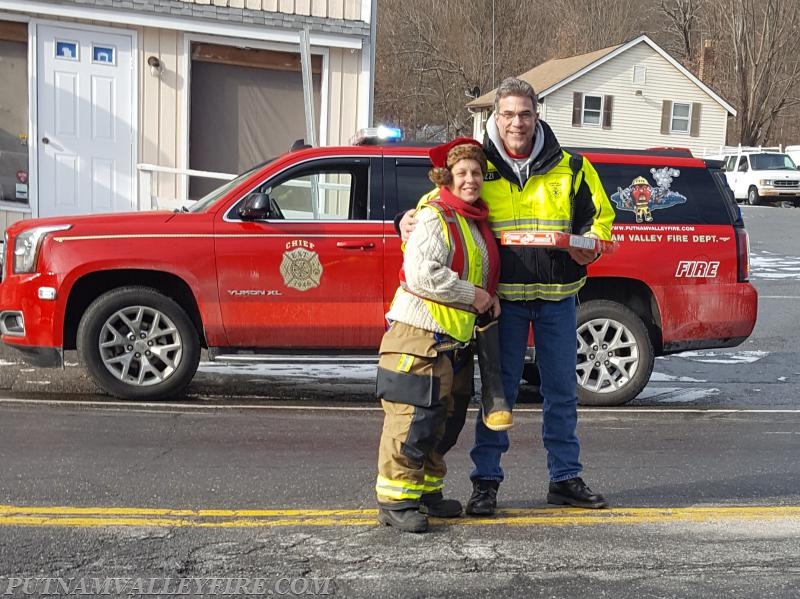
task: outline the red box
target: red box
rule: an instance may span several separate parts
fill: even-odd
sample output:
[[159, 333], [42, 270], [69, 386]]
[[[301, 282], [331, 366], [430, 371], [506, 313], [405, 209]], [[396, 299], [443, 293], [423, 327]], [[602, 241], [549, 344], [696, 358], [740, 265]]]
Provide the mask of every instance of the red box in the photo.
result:
[[566, 249], [570, 247], [592, 250], [599, 253], [612, 253], [616, 248], [616, 242], [606, 241], [580, 235], [553, 231], [503, 231], [501, 235], [501, 245], [519, 245], [556, 248]]

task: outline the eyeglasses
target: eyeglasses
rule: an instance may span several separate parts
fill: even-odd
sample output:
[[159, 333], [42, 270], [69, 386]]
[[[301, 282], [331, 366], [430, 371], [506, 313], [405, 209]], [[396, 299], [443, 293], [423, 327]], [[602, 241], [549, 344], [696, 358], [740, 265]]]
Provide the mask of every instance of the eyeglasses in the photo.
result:
[[529, 111], [525, 111], [516, 113], [511, 111], [506, 111], [498, 113], [500, 117], [507, 121], [513, 121], [517, 117], [524, 122], [528, 122], [532, 120], [535, 116], [533, 112]]

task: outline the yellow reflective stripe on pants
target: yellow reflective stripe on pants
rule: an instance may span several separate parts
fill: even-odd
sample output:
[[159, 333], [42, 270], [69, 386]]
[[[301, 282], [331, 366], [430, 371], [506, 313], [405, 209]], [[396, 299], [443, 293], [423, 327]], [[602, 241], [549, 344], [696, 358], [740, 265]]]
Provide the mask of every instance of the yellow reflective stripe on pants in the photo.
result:
[[499, 283], [497, 291], [499, 298], [510, 301], [529, 301], [538, 299], [542, 299], [556, 301], [575, 295], [582, 288], [587, 278], [583, 277], [576, 282], [565, 284], [551, 284], [535, 283], [529, 284], [517, 283], [513, 284], [509, 283]]
[[416, 484], [412, 482], [404, 480], [392, 480], [378, 474], [375, 490], [378, 495], [388, 497], [397, 500], [419, 500], [425, 489], [425, 484]]
[[425, 474], [424, 479], [423, 492], [428, 493], [441, 492], [443, 489], [444, 479], [440, 477], [435, 477]]

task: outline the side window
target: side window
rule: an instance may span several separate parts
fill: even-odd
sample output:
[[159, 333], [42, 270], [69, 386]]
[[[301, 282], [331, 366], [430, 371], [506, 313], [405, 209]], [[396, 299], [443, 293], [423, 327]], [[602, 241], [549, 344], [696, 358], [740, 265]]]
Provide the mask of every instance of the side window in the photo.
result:
[[736, 155], [730, 156], [726, 158], [723, 169], [727, 172], [731, 172], [735, 170], [736, 160]]
[[351, 199], [354, 195], [353, 175], [348, 172], [322, 172], [302, 175], [286, 180], [273, 187], [269, 187], [265, 191], [277, 204], [285, 219], [290, 220], [342, 220], [350, 218]]
[[[363, 220], [367, 219], [369, 166], [367, 161], [354, 158], [352, 162], [343, 164], [341, 160], [326, 160], [296, 167], [272, 177], [251, 190], [249, 194], [258, 193], [268, 196], [270, 208], [270, 220], [310, 221]], [[244, 197], [227, 213], [227, 219], [239, 220], [239, 210], [245, 199]]]
[[747, 156], [742, 156], [739, 160], [738, 166], [737, 169], [739, 172], [746, 172], [748, 169]]
[[417, 164], [409, 164], [397, 163], [396, 168], [397, 191], [398, 197], [397, 199], [399, 211], [403, 211], [414, 208], [421, 197], [434, 189], [435, 186], [428, 177], [428, 173], [431, 167], [430, 163], [426, 160]]

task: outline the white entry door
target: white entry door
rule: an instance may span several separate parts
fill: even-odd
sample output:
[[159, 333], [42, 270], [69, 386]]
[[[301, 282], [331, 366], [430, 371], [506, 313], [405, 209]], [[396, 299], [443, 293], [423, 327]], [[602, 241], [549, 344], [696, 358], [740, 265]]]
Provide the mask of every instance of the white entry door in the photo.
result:
[[38, 111], [38, 216], [47, 216], [129, 211], [136, 209], [134, 182], [134, 73], [132, 55], [133, 35], [84, 28], [41, 25], [37, 27]]

